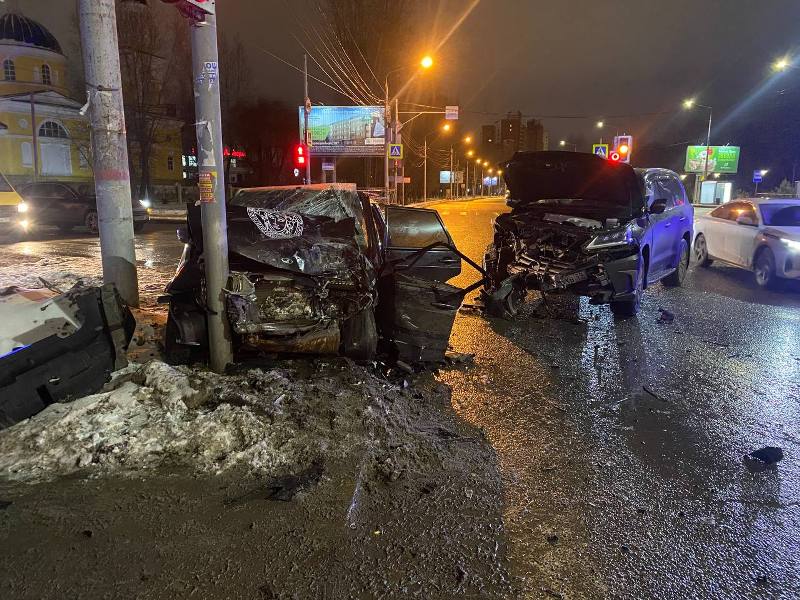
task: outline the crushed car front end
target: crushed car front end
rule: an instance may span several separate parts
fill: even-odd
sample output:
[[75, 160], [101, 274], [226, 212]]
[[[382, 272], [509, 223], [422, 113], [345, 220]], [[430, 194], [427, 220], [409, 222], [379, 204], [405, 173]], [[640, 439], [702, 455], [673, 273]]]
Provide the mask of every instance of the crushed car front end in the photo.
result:
[[487, 249], [485, 268], [489, 276], [488, 296], [513, 292], [520, 296], [527, 290], [545, 292], [566, 292], [589, 297], [592, 303], [601, 304], [634, 299], [642, 282], [641, 241], [645, 233], [636, 215], [641, 213], [642, 193], [637, 176], [628, 165], [615, 165], [593, 156], [559, 152], [517, 153], [506, 166], [512, 211], [496, 218], [493, 244]]

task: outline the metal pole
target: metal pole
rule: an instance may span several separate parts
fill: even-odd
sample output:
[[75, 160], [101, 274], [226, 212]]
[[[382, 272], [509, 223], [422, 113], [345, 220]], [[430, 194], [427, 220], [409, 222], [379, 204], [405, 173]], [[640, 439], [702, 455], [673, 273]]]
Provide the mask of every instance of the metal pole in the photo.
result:
[[706, 144], [704, 162], [703, 178], [703, 182], [707, 180], [708, 172], [708, 157], [710, 145], [710, 137], [712, 121], [712, 108], [708, 107], [709, 111], [709, 115]]
[[217, 372], [223, 372], [232, 359], [231, 337], [226, 314], [224, 289], [227, 285], [228, 273], [228, 247], [224, 171], [220, 168], [223, 163], [223, 145], [222, 141], [216, 16], [209, 14], [201, 21], [194, 21], [191, 28], [198, 164], [203, 237], [203, 251], [205, 267], [206, 303], [208, 310], [209, 355], [211, 368]]
[[306, 174], [305, 179], [307, 184], [312, 183], [311, 178], [311, 148], [309, 132], [309, 116], [311, 105], [308, 90], [308, 72], [307, 55], [304, 53], [304, 143], [308, 149], [306, 159]]
[[385, 96], [384, 131], [384, 136], [385, 140], [384, 149], [384, 184], [386, 199], [388, 203], [390, 200], [389, 195], [389, 154], [390, 132], [390, 111], [389, 98], [388, 75], [385, 82]]
[[30, 95], [30, 110], [31, 116], [32, 138], [33, 166], [33, 182], [37, 181], [39, 172], [39, 168], [38, 163], [39, 163], [38, 150], [38, 133], [36, 124], [35, 101], [35, 96], [32, 92]]
[[757, 180], [755, 183], [754, 197], [757, 196], [758, 191], [758, 187], [759, 183]]
[[139, 306], [139, 299], [134, 240], [130, 178], [122, 91], [114, 0], [80, 0], [79, 11], [83, 60], [88, 97], [96, 197], [98, 215], [103, 278], [106, 283], [113, 283], [124, 301], [131, 306]]
[[427, 135], [424, 139], [424, 166], [423, 187], [423, 201], [427, 201]]
[[450, 191], [450, 199], [453, 199], [453, 180], [454, 176], [453, 171], [453, 148], [451, 144], [450, 153], [450, 187], [449, 185]]
[[[393, 143], [399, 143], [399, 102], [398, 98], [395, 98], [395, 110], [393, 126]], [[398, 183], [399, 161], [395, 159], [394, 164], [394, 193], [395, 199], [397, 202], [399, 197], [398, 192]]]

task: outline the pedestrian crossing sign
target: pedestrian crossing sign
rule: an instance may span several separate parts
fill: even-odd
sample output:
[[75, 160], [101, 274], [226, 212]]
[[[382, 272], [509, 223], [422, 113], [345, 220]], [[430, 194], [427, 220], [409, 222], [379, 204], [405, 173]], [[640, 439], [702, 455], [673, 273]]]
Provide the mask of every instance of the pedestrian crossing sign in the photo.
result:
[[389, 144], [388, 151], [389, 158], [396, 160], [403, 160], [403, 144]]
[[594, 154], [602, 158], [607, 159], [609, 154], [609, 144], [593, 144], [593, 148], [592, 150]]

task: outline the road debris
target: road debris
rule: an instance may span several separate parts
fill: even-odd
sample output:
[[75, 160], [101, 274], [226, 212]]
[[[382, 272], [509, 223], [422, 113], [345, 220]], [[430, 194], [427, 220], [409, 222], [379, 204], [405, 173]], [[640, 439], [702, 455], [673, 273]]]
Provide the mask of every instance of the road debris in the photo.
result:
[[778, 462], [782, 460], [784, 456], [782, 448], [767, 446], [754, 451], [743, 457], [743, 461], [746, 467], [752, 472], [760, 472], [769, 469], [775, 469]]
[[675, 317], [673, 313], [668, 310], [663, 308], [659, 308], [660, 315], [656, 321], [660, 323], [670, 324], [674, 322]]

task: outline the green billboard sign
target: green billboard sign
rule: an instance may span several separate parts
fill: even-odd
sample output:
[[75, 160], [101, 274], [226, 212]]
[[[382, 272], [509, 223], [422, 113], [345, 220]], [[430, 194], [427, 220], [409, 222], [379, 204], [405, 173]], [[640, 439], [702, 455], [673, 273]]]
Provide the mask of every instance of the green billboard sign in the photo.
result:
[[[738, 166], [740, 154], [740, 147], [734, 146], [687, 146], [686, 160], [684, 170], [688, 173], [702, 173], [705, 171], [709, 173], [736, 173], [738, 170]], [[708, 163], [706, 168], [705, 163], [707, 147], [708, 149]]]

